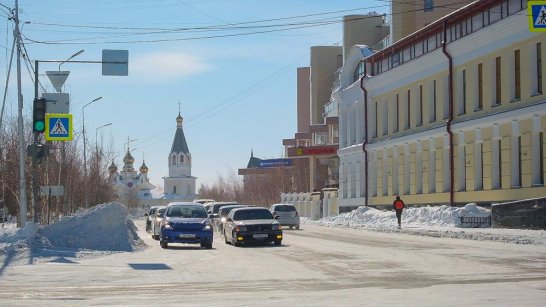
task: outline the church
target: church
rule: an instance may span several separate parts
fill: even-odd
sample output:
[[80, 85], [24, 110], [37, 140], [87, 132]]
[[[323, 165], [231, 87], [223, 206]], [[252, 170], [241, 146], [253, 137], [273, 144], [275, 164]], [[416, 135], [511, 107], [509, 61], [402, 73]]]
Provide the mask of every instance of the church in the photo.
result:
[[183, 130], [183, 118], [179, 113], [176, 119], [176, 129], [173, 142], [168, 157], [168, 176], [163, 177], [164, 183], [164, 193], [158, 198], [153, 198], [151, 191], [156, 187], [149, 182], [148, 175], [149, 170], [144, 161], [139, 169], [139, 172], [135, 171], [133, 166], [134, 160], [128, 147], [127, 152], [123, 160], [124, 166], [120, 172], [114, 162], [108, 167], [110, 183], [114, 186], [116, 200], [126, 205], [130, 208], [140, 207], [145, 208], [152, 206], [166, 205], [171, 202], [179, 201], [184, 202], [190, 202], [197, 198], [196, 189], [196, 177], [191, 176], [191, 165], [192, 159]]

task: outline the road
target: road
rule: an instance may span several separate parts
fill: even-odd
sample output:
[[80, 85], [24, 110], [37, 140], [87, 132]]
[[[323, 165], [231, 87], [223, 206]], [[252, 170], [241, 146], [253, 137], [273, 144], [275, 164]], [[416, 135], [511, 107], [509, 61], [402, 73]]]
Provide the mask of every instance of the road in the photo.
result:
[[0, 305], [42, 306], [51, 305], [104, 305], [275, 306], [291, 304], [298, 306], [456, 306], [464, 305], [499, 306], [542, 306], [546, 297], [546, 246], [521, 245], [492, 242], [413, 236], [400, 233], [381, 233], [350, 229], [303, 225], [301, 230], [286, 230], [283, 245], [236, 247], [225, 244], [220, 236], [216, 236], [212, 250], [201, 249], [196, 245], [174, 245], [165, 251], [144, 230], [144, 221], [137, 221], [140, 235], [148, 246], [145, 250], [132, 253], [121, 253], [86, 259], [61, 258], [45, 263], [8, 266], [0, 276]]

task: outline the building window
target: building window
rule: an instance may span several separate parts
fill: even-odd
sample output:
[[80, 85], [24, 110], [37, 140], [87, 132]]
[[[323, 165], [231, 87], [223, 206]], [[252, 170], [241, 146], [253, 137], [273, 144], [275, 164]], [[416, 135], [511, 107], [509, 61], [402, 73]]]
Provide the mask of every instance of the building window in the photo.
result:
[[375, 114], [374, 123], [375, 128], [373, 132], [373, 137], [377, 137], [378, 131], [378, 122], [379, 116], [378, 108], [379, 106], [377, 100], [375, 103]]
[[497, 187], [499, 190], [502, 186], [502, 141], [500, 138], [497, 142], [497, 147], [498, 153], [497, 151], [498, 160], [498, 164], [497, 166], [499, 170], [499, 176], [498, 181], [499, 185]]
[[419, 99], [417, 115], [416, 122], [416, 126], [420, 126], [422, 125], [423, 109], [423, 87], [421, 84], [419, 87]]
[[429, 153], [429, 170], [428, 177], [429, 185], [428, 192], [431, 193], [435, 193], [436, 189], [436, 157], [434, 141], [432, 138], [429, 142], [430, 142]]
[[539, 140], [538, 144], [539, 148], [538, 147], [539, 155], [538, 154], [539, 161], [538, 159], [539, 167], [539, 183], [544, 186], [544, 133], [540, 132], [538, 135], [538, 140]]
[[483, 108], [483, 64], [481, 63], [479, 64], [478, 65], [478, 89], [477, 106], [476, 110], [482, 110]]
[[382, 171], [382, 187], [381, 196], [387, 196], [388, 194], [388, 171], [387, 158], [386, 149], [384, 149], [382, 150], [383, 156], [381, 161]]
[[466, 70], [462, 70], [461, 81], [462, 96], [461, 103], [459, 107], [459, 110], [458, 115], [464, 115], [466, 112], [466, 98], [467, 94], [466, 87]]
[[514, 100], [519, 100], [521, 97], [521, 82], [520, 75], [521, 77], [520, 57], [520, 50], [515, 50], [514, 57], [514, 81], [515, 91]]
[[176, 194], [176, 186], [173, 186], [173, 194]]
[[459, 153], [458, 151], [459, 156], [458, 162], [459, 174], [458, 172], [459, 178], [459, 191], [466, 191], [466, 148], [464, 142], [463, 144], [459, 144]]
[[184, 163], [184, 156], [182, 155], [180, 155], [179, 161], [180, 163]]
[[393, 132], [398, 132], [399, 128], [399, 94], [396, 95], [395, 109], [394, 126]]
[[424, 0], [424, 10], [425, 12], [429, 12], [433, 10], [434, 7], [433, 0]]
[[540, 94], [542, 93], [542, 66], [541, 47], [541, 43], [537, 43], [536, 45], [536, 49], [537, 57], [536, 55], [537, 77], [537, 93]]
[[389, 105], [388, 100], [384, 102], [383, 107], [383, 127], [383, 131], [382, 135], [387, 135], [388, 133], [388, 103]]
[[176, 164], [176, 157], [174, 154], [171, 158], [171, 166], [175, 166]]
[[432, 123], [436, 121], [436, 107], [437, 99], [436, 84], [436, 80], [433, 80], [432, 89], [432, 98], [430, 102], [429, 100], [430, 105], [429, 108], [430, 112], [429, 117], [429, 123]]
[[502, 100], [501, 93], [502, 90], [501, 85], [502, 85], [501, 78], [501, 57], [497, 57], [495, 60], [495, 95], [494, 106], [497, 106], [501, 104], [501, 98]]
[[356, 67], [353, 74], [353, 83], [360, 79], [365, 73], [365, 63], [364, 61], [360, 61]]
[[411, 93], [409, 89], [407, 91], [406, 111], [405, 129], [406, 130], [410, 128], [411, 126]]
[[474, 143], [474, 178], [475, 176], [474, 185], [474, 190], [483, 190], [483, 154], [482, 156], [483, 148], [483, 143], [479, 142], [475, 142], [477, 143]]

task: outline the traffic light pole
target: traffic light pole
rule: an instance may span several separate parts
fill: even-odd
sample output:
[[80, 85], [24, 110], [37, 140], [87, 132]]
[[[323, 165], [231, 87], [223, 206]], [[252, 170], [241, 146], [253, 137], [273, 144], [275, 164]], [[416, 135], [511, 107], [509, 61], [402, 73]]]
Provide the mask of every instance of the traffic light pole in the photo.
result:
[[[39, 192], [38, 171], [38, 166], [35, 160], [36, 159], [32, 159], [32, 188], [33, 196], [32, 200], [34, 212], [34, 223], [39, 223], [40, 221], [41, 214], [39, 206]], [[38, 75], [39, 61], [35, 61], [35, 78], [34, 76], [35, 84], [35, 99], [38, 99], [39, 94], [38, 91], [38, 83], [39, 85]], [[37, 143], [40, 142], [40, 133], [34, 131], [33, 136], [33, 143]]]
[[15, 23], [14, 35], [14, 39], [17, 43], [17, 77], [18, 99], [18, 126], [19, 148], [19, 222], [21, 227], [25, 226], [27, 219], [27, 204], [25, 172], [25, 148], [23, 125], [23, 118], [22, 114], [23, 108], [23, 101], [21, 79], [21, 65], [20, 61], [21, 53], [21, 40], [19, 28], [18, 7], [18, 1], [16, 0], [15, 3], [14, 19]]

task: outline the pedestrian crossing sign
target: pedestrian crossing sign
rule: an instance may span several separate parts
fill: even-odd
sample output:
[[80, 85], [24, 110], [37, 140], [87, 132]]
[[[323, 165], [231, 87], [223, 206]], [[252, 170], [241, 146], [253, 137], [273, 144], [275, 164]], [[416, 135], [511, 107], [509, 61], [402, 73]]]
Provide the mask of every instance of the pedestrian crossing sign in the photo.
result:
[[531, 32], [546, 32], [546, 1], [545, 0], [541, 1], [528, 1], [529, 28]]
[[73, 138], [72, 127], [73, 125], [72, 114], [66, 114], [46, 113], [46, 120], [45, 131], [44, 135], [46, 140], [51, 141], [71, 141]]

